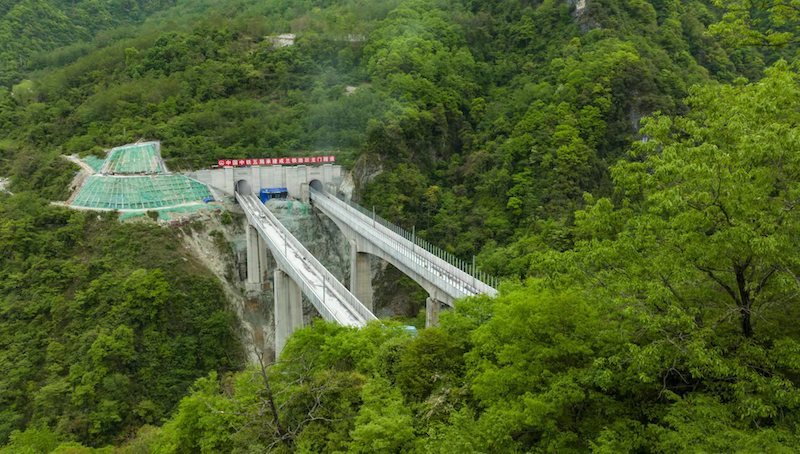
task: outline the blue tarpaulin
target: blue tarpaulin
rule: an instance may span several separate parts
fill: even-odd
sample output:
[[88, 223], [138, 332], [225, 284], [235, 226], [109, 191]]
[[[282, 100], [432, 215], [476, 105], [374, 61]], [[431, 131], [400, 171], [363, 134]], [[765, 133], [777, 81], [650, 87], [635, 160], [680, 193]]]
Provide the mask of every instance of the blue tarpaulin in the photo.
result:
[[277, 198], [284, 199], [288, 198], [288, 189], [284, 187], [282, 188], [262, 188], [260, 191], [259, 197], [263, 204], [264, 203], [271, 199]]

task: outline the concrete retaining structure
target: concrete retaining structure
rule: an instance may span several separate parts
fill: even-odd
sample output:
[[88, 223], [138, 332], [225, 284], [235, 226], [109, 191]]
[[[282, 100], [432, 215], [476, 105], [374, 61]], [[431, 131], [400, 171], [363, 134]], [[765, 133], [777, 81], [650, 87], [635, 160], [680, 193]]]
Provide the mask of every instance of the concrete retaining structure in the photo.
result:
[[256, 195], [260, 188], [275, 187], [287, 187], [290, 197], [305, 201], [309, 201], [309, 184], [313, 181], [318, 181], [325, 187], [337, 186], [341, 182], [343, 175], [343, 170], [341, 166], [333, 164], [324, 164], [322, 165], [309, 165], [287, 166], [278, 165], [272, 166], [228, 167], [195, 171], [186, 174], [189, 176], [228, 195], [232, 195], [238, 190], [243, 188], [237, 188], [238, 182], [246, 182], [250, 192]]

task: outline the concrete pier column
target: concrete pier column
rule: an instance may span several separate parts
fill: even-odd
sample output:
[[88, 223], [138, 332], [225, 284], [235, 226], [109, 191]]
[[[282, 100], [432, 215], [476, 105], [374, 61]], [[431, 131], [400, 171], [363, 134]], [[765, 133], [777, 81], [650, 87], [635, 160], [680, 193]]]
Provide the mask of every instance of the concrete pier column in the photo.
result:
[[247, 277], [246, 288], [250, 291], [260, 291], [262, 282], [262, 267], [260, 259], [260, 253], [259, 248], [260, 246], [259, 235], [257, 231], [252, 225], [248, 224], [247, 231]]
[[367, 309], [373, 312], [373, 295], [372, 278], [369, 255], [358, 251], [355, 243], [351, 244], [350, 292], [362, 302]]
[[289, 337], [295, 330], [303, 327], [302, 295], [300, 287], [282, 270], [276, 268], [274, 274], [274, 311], [275, 333], [275, 347], [276, 357], [279, 356]]
[[258, 252], [260, 271], [260, 281], [263, 283], [268, 282], [269, 278], [268, 255], [268, 247], [266, 241], [258, 234]]
[[439, 320], [439, 315], [441, 307], [441, 303], [437, 300], [429, 296], [426, 301], [426, 328], [436, 326], [438, 326]]

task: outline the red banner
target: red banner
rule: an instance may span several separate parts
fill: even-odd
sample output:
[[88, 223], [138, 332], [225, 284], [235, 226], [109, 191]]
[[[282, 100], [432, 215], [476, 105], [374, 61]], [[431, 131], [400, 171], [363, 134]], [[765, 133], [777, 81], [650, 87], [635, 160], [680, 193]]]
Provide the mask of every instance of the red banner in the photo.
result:
[[335, 156], [319, 156], [315, 157], [295, 157], [273, 158], [230, 159], [219, 159], [217, 165], [221, 167], [263, 166], [280, 165], [293, 165], [316, 164], [326, 164], [335, 162]]

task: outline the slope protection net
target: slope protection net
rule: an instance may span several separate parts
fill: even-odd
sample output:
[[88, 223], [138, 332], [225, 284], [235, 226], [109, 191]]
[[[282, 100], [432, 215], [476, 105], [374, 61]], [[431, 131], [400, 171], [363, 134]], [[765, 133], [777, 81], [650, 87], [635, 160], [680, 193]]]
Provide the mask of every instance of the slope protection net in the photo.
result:
[[88, 165], [96, 172], [99, 172], [105, 164], [105, 159], [97, 157], [92, 155], [89, 155], [81, 159]]
[[212, 196], [204, 184], [181, 175], [162, 174], [164, 175], [132, 176], [121, 177], [117, 176], [93, 175], [88, 178], [73, 201], [72, 206], [92, 209], [109, 210], [147, 210], [170, 207], [194, 203], [203, 203], [203, 199]]
[[165, 172], [164, 164], [160, 156], [160, 146], [158, 142], [146, 142], [142, 143], [132, 144], [114, 148], [110, 152], [100, 173], [113, 174], [152, 174]]

